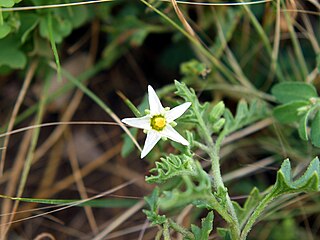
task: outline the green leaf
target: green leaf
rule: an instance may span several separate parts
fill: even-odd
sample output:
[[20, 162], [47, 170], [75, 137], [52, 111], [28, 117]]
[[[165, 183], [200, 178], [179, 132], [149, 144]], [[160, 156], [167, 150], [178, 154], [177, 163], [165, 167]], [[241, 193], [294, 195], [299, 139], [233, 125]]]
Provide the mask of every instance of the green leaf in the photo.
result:
[[309, 99], [314, 97], [318, 97], [317, 92], [314, 86], [313, 85], [301, 82], [284, 82], [278, 84], [273, 87], [271, 91], [278, 101], [282, 103], [287, 103], [295, 101], [309, 101]]
[[301, 118], [299, 122], [299, 126], [298, 130], [300, 138], [306, 141], [308, 140], [308, 134], [307, 130], [308, 120], [310, 116], [310, 115], [313, 111], [313, 109], [309, 109], [307, 113], [304, 114]]
[[310, 164], [304, 174], [296, 180], [293, 180], [291, 176], [291, 165], [289, 159], [284, 160], [282, 164], [280, 169], [277, 174], [277, 179], [272, 191], [275, 192], [274, 197], [287, 193], [313, 192], [318, 191], [319, 189], [319, 182], [320, 166], [319, 159], [316, 157]]
[[239, 221], [240, 226], [244, 226], [242, 225], [245, 224], [247, 220], [250, 216], [257, 205], [258, 205], [262, 198], [258, 189], [257, 188], [253, 188], [245, 202], [242, 208], [237, 202], [233, 202], [234, 207]]
[[146, 202], [149, 206], [151, 211], [157, 211], [158, 207], [159, 190], [159, 189], [160, 188], [156, 187], [151, 194], [151, 195], [144, 197], [144, 198]]
[[[52, 34], [54, 38], [54, 42], [59, 43], [61, 43], [64, 38], [70, 34], [72, 30], [72, 26], [71, 22], [67, 19], [62, 18], [56, 15], [52, 15]], [[49, 15], [46, 16], [41, 18], [39, 27], [40, 33], [41, 36], [49, 40], [50, 40], [50, 35], [48, 27], [48, 19]]]
[[204, 240], [209, 239], [209, 236], [213, 228], [213, 220], [214, 216], [212, 211], [210, 212], [209, 212], [206, 218], [201, 220], [201, 228], [192, 224], [191, 227], [192, 233], [194, 234], [195, 240]]
[[184, 154], [182, 155], [175, 155], [171, 154], [168, 156], [159, 160], [161, 160], [160, 162], [156, 162], [156, 167], [150, 170], [151, 173], [157, 173], [157, 175], [146, 176], [146, 181], [149, 183], [162, 183], [173, 177], [178, 176], [194, 175], [196, 174], [195, 170], [194, 161], [190, 156]]
[[312, 144], [317, 147], [320, 147], [320, 111], [318, 111], [315, 116], [315, 117], [312, 122], [311, 127], [311, 133], [310, 135]]
[[292, 123], [298, 121], [299, 117], [298, 112], [299, 114], [298, 109], [304, 107], [308, 106], [311, 103], [307, 101], [295, 101], [293, 102], [287, 103], [276, 107], [273, 111], [273, 114], [278, 121], [282, 123]]
[[11, 32], [11, 27], [6, 23], [2, 23], [4, 24], [0, 25], [0, 39], [1, 39], [5, 37]]
[[156, 212], [158, 212], [159, 194], [159, 189], [157, 186], [153, 191], [150, 196], [147, 196], [144, 198], [147, 204], [149, 205], [150, 209], [151, 210], [148, 210], [144, 209], [143, 211], [146, 215], [148, 219], [152, 224], [157, 225], [161, 225], [167, 222], [167, 219], [165, 215], [160, 215]]
[[177, 89], [177, 90], [175, 93], [187, 101], [191, 102], [192, 104], [191, 108], [193, 108], [195, 109], [203, 115], [205, 115], [204, 114], [208, 107], [208, 104], [200, 104], [200, 101], [199, 103], [198, 98], [194, 90], [195, 89], [190, 88], [190, 89], [187, 87], [185, 83], [181, 83], [176, 80], [175, 81], [175, 85]]
[[31, 35], [32, 31], [38, 26], [39, 22], [39, 16], [36, 15], [36, 14], [25, 12], [21, 13], [20, 14], [21, 25], [19, 29], [19, 33], [21, 36], [21, 43], [25, 43], [28, 38], [29, 35]]
[[25, 55], [19, 48], [19, 44], [18, 40], [13, 37], [10, 36], [3, 39], [0, 39], [0, 50], [1, 48], [0, 55], [0, 66], [7, 66], [13, 69], [23, 69], [27, 63], [27, 59]]
[[225, 228], [222, 228], [218, 227], [217, 230], [218, 235], [224, 240], [232, 240], [231, 237], [230, 230]]
[[159, 201], [160, 208], [165, 210], [168, 209], [175, 208], [186, 205], [191, 203], [199, 207], [206, 207], [212, 209], [216, 206], [208, 206], [208, 199], [213, 199], [211, 180], [209, 176], [202, 168], [199, 162], [195, 162], [195, 176], [181, 176], [184, 183], [180, 185], [180, 188], [176, 187], [176, 186], [171, 190], [164, 191]]
[[267, 108], [265, 103], [261, 101], [255, 100], [251, 101], [249, 105], [249, 107], [245, 100], [241, 100], [238, 105], [235, 117], [233, 117], [231, 112], [227, 109], [225, 111], [224, 115], [225, 121], [224, 134], [230, 134], [230, 133], [242, 128], [243, 127], [261, 119], [265, 118], [267, 114]]
[[13, 7], [15, 3], [14, 0], [1, 0], [0, 2], [0, 6], [5, 7]]
[[248, 111], [248, 106], [247, 102], [243, 99], [241, 99], [237, 106], [236, 114], [235, 119], [240, 122], [240, 121], [246, 117], [247, 117], [249, 110]]

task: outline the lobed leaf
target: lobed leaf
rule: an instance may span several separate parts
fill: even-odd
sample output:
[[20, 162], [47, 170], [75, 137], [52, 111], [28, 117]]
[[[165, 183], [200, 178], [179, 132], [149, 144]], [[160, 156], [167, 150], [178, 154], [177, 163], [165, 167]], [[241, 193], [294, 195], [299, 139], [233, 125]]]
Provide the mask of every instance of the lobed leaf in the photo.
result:
[[184, 99], [185, 101], [193, 103], [192, 104], [190, 109], [190, 113], [191, 112], [196, 115], [200, 113], [203, 118], [207, 118], [205, 116], [207, 113], [208, 105], [209, 107], [208, 103], [202, 104], [199, 101], [194, 89], [190, 88], [190, 89], [187, 87], [185, 83], [181, 83], [176, 80], [175, 81], [175, 85], [177, 90], [175, 93]]
[[162, 183], [173, 177], [178, 176], [195, 175], [195, 171], [194, 160], [189, 156], [185, 154], [181, 155], [176, 155], [170, 154], [169, 156], [160, 159], [160, 162], [156, 162], [156, 167], [150, 170], [151, 173], [157, 173], [156, 175], [146, 176], [145, 180], [149, 183]]
[[320, 165], [318, 157], [314, 158], [310, 164], [304, 174], [296, 180], [293, 180], [291, 174], [291, 165], [289, 159], [286, 159], [282, 164], [280, 169], [277, 174], [277, 179], [272, 191], [276, 192], [275, 196], [287, 193], [311, 192], [319, 191], [319, 181], [320, 169]]
[[233, 202], [234, 207], [239, 221], [240, 226], [243, 226], [254, 210], [257, 205], [258, 205], [262, 198], [258, 189], [256, 188], [257, 187], [253, 188], [245, 202], [242, 208], [237, 202]]
[[180, 188], [176, 188], [170, 191], [164, 191], [159, 204], [161, 209], [169, 209], [187, 205], [188, 204], [194, 204], [200, 207], [207, 207], [213, 210], [214, 206], [207, 206], [207, 200], [213, 198], [211, 180], [209, 176], [202, 168], [199, 162], [195, 162], [195, 176], [189, 177], [191, 176], [183, 176], [182, 180], [184, 181], [184, 185]]
[[254, 100], [248, 105], [246, 101], [245, 100], [241, 100], [238, 105], [235, 116], [234, 118], [232, 114], [227, 108], [224, 113], [225, 122], [225, 126], [224, 128], [225, 134], [230, 134], [230, 133], [235, 131], [258, 120], [263, 119], [267, 114], [267, 108], [264, 102], [256, 100]]
[[197, 226], [192, 224], [191, 226], [191, 230], [194, 235], [195, 238], [193, 239], [198, 240], [202, 240], [209, 239], [209, 236], [213, 228], [213, 222], [214, 216], [212, 211], [208, 213], [207, 217], [201, 220], [201, 228], [200, 228]]

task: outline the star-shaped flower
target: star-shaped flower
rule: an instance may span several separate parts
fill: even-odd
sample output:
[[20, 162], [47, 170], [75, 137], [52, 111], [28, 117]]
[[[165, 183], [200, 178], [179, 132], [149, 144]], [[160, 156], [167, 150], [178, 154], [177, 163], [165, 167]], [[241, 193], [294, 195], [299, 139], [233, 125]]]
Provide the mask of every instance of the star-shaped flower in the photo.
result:
[[173, 121], [178, 118], [190, 107], [191, 103], [189, 102], [184, 103], [170, 110], [170, 108], [164, 108], [154, 90], [151, 86], [148, 86], [148, 96], [150, 111], [147, 111], [147, 115], [139, 118], [128, 118], [122, 119], [122, 122], [130, 126], [138, 128], [143, 129], [147, 135], [143, 149], [141, 153], [141, 158], [145, 157], [152, 149], [161, 138], [168, 138], [172, 140], [180, 143], [184, 145], [189, 145], [189, 142], [184, 138], [173, 128], [177, 124]]

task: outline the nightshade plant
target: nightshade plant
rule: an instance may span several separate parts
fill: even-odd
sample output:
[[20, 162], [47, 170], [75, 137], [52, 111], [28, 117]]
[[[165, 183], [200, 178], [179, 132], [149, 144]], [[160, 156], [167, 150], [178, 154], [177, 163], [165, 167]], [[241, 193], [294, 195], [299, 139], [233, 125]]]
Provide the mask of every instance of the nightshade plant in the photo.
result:
[[[282, 195], [286, 194], [319, 191], [319, 181], [320, 165], [317, 157], [312, 161], [303, 175], [293, 181], [291, 167], [289, 159], [284, 160], [277, 175], [275, 184], [267, 190], [267, 193], [261, 194], [256, 187], [251, 192], [243, 206], [231, 200], [228, 190], [222, 179], [220, 165], [220, 151], [221, 145], [226, 136], [266, 116], [266, 107], [263, 102], [253, 101], [249, 104], [243, 100], [239, 102], [235, 115], [228, 110], [222, 101], [213, 106], [208, 103], [200, 103], [193, 89], [187, 87], [185, 83], [175, 82], [176, 94], [187, 101], [170, 111], [180, 113], [175, 115], [175, 119], [179, 117], [188, 109], [182, 120], [188, 126], [186, 132], [189, 144], [185, 143], [182, 137], [177, 133], [181, 141], [174, 137], [166, 136], [173, 140], [181, 143], [186, 146], [180, 149], [180, 154], [170, 154], [161, 158], [150, 171], [151, 175], [146, 177], [146, 182], [158, 184], [150, 196], [145, 198], [150, 209], [144, 211], [149, 221], [153, 224], [161, 227], [157, 239], [162, 237], [166, 240], [170, 239], [170, 231], [173, 230], [182, 234], [184, 239], [204, 240], [208, 238], [213, 229], [214, 210], [228, 223], [224, 228], [220, 227], [217, 231], [223, 239], [246, 239], [250, 231], [270, 202]], [[149, 130], [163, 123], [163, 127], [172, 120], [170, 114], [165, 116], [165, 111], [153, 89], [149, 86], [149, 96], [150, 110], [147, 116], [131, 120], [126, 119], [122, 121], [135, 127]], [[166, 214], [161, 214], [160, 211], [166, 212], [183, 207], [190, 204], [200, 209], [207, 209], [208, 213], [201, 223], [201, 228], [192, 224], [189, 230], [181, 226]], [[209, 156], [211, 163], [211, 172], [206, 172], [196, 158], [195, 151], [200, 151]], [[157, 135], [151, 144], [146, 139], [147, 150], [143, 150], [142, 158], [148, 153], [160, 139], [162, 129], [158, 129]], [[281, 86], [276, 86], [273, 90], [274, 95], [280, 99]], [[314, 98], [315, 93], [305, 87], [310, 92], [309, 97]], [[135, 121], [144, 121], [141, 124]]]

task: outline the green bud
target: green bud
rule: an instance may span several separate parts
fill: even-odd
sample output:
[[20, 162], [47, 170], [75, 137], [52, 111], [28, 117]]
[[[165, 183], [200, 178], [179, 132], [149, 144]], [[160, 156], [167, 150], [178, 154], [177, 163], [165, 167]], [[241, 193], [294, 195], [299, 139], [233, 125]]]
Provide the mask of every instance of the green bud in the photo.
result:
[[211, 122], [215, 122], [216, 121], [222, 116], [225, 110], [225, 106], [223, 102], [224, 101], [221, 101], [213, 107], [209, 115], [209, 119]]
[[214, 133], [216, 133], [220, 131], [224, 125], [225, 124], [225, 120], [224, 118], [220, 118], [217, 122], [214, 123], [212, 128]]

